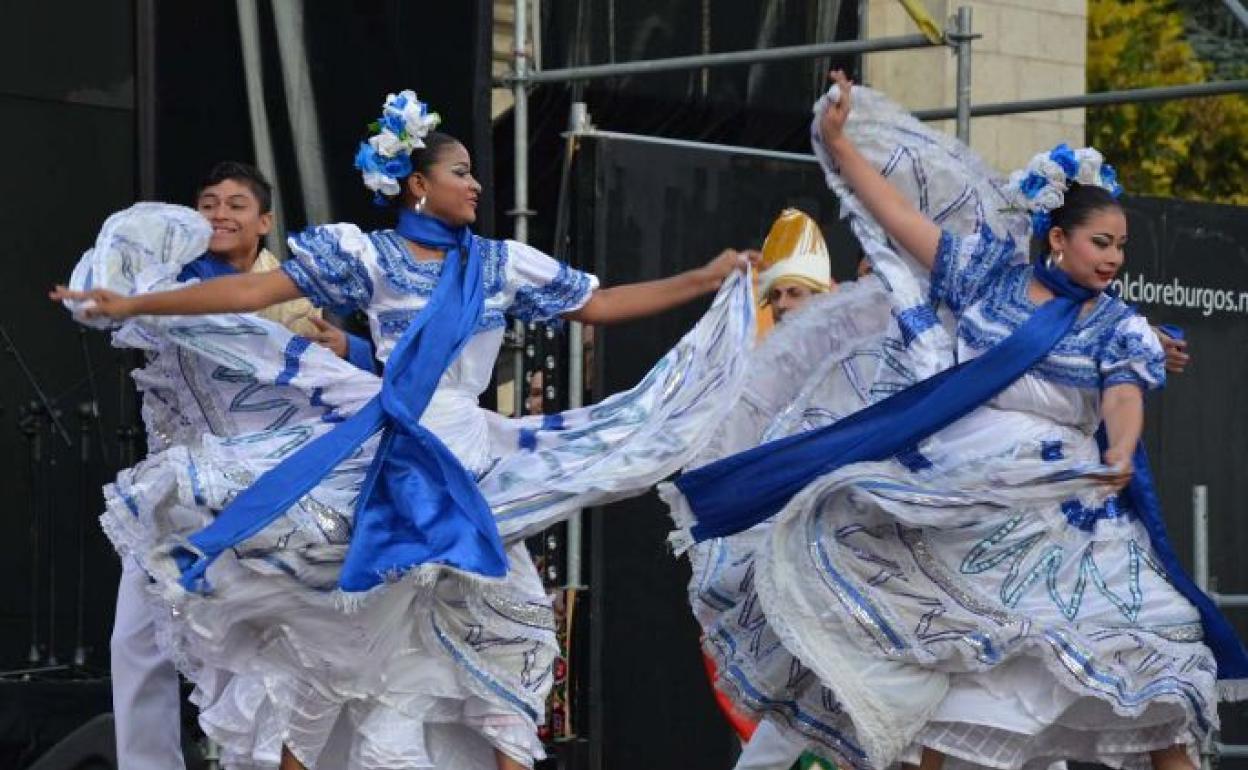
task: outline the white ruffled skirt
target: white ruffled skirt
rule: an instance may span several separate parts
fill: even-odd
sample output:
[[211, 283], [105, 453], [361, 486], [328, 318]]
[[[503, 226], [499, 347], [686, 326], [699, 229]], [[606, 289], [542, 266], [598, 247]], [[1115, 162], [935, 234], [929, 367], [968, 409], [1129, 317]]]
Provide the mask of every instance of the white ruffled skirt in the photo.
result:
[[[1191, 754], [1218, 723], [1216, 669], [1195, 608], [1172, 587], [1152, 551], [1147, 533], [1130, 512], [1106, 506], [1106, 490], [1087, 474], [1100, 460], [1094, 437], [1085, 429], [1057, 424], [1042, 415], [988, 405], [920, 444], [917, 458], [851, 465], [814, 481], [771, 519], [743, 533], [693, 546], [689, 601], [704, 631], [704, 649], [717, 662], [719, 686], [747, 711], [774, 724], [789, 739], [848, 768], [883, 768], [899, 761], [916, 762], [924, 745], [976, 766], [1038, 769], [1066, 759], [1133, 768], [1149, 767], [1149, 751], [1184, 743]], [[910, 383], [912, 369], [891, 358], [886, 337], [888, 318], [865, 315], [878, 286], [872, 282], [827, 298], [793, 317], [759, 348], [742, 405], [711, 443], [699, 463], [781, 435], [833, 422]], [[692, 521], [679, 490], [665, 485], [662, 491], [679, 525]], [[782, 357], [791, 377], [788, 381], [770, 375]], [[802, 345], [826, 347], [812, 360]]]

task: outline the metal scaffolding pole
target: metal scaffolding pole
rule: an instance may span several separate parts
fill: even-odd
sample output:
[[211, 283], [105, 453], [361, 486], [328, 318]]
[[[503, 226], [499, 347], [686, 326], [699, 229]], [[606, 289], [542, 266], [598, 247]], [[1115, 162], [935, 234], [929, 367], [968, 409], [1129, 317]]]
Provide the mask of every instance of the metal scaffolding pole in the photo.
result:
[[516, 71], [502, 78], [500, 84], [514, 87], [514, 83], [559, 83], [635, 75], [641, 75], [793, 59], [816, 58], [828, 56], [861, 54], [935, 47], [942, 43], [932, 43], [925, 36], [917, 34], [864, 40], [857, 40], [687, 56], [599, 65], [592, 65], [541, 71]]
[[[528, 221], [533, 212], [528, 207], [528, 95], [526, 83], [529, 69], [527, 50], [527, 0], [514, 0], [514, 50], [512, 87], [514, 104], [513, 109], [514, 137], [514, 199], [513, 208], [509, 213], [514, 219], [513, 237], [517, 242], [528, 243]], [[513, 417], [522, 416], [526, 389], [523, 380], [525, 325], [516, 319], [513, 323]]]
[[1223, 0], [1224, 4], [1244, 28], [1248, 28], [1248, 9], [1238, 0]]
[[955, 46], [956, 64], [956, 136], [960, 141], [969, 146], [970, 142], [971, 76], [971, 43], [974, 38], [972, 31], [972, 9], [968, 7], [959, 7], [956, 13], [953, 32], [947, 36]]
[[764, 149], [746, 146], [714, 143], [638, 134], [602, 130], [588, 127], [574, 132], [576, 136], [583, 138], [616, 140], [702, 151], [718, 152], [777, 160], [811, 163], [816, 163], [817, 159], [813, 154]]
[[[1237, 93], [1248, 93], [1248, 79], [1241, 79], [1181, 85], [1109, 91], [1080, 95], [975, 105], [970, 108], [970, 116], [975, 117], [991, 116], [1076, 108], [1206, 97]], [[916, 110], [914, 116], [923, 121], [942, 120], [957, 117], [957, 107]]]

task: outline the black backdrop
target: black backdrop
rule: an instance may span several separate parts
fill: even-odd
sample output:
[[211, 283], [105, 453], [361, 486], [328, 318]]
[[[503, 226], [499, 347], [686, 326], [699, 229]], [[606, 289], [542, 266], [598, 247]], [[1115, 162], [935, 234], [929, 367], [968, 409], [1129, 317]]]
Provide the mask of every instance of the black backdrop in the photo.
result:
[[[612, 505], [590, 516], [590, 555], [593, 598], [590, 723], [600, 768], [730, 767], [733, 739], [715, 708], [698, 653], [697, 630], [684, 595], [689, 569], [666, 552], [666, 510], [653, 495]], [[573, 258], [598, 273], [606, 285], [663, 276], [700, 264], [726, 246], [757, 246], [782, 207], [796, 206], [817, 219], [826, 234], [838, 280], [852, 276], [857, 249], [815, 165], [600, 139], [588, 145], [579, 166]], [[1248, 565], [1242, 557], [1248, 542], [1241, 501], [1248, 498], [1248, 402], [1242, 395], [1248, 384], [1248, 302], [1240, 313], [1188, 310], [1147, 303], [1140, 307], [1155, 323], [1179, 323], [1188, 333], [1196, 363], [1149, 400], [1146, 439], [1159, 481], [1171, 537], [1184, 563], [1191, 565], [1191, 486], [1207, 484], [1212, 516], [1212, 568], [1222, 591], [1248, 593]], [[1127, 199], [1130, 233], [1128, 271], [1162, 283], [1178, 279], [1186, 285], [1248, 291], [1248, 209], [1152, 199]], [[704, 305], [624, 326], [598, 330], [593, 386], [595, 399], [630, 386], [694, 323]], [[1224, 741], [1248, 742], [1248, 709], [1223, 707]], [[1248, 638], [1248, 612], [1229, 612], [1244, 638]]]
[[[5, 252], [0, 262], [1, 319], [42, 386], [65, 413], [64, 421], [75, 443], [79, 438], [77, 405], [88, 398], [86, 359], [98, 375], [107, 446], [114, 463], [118, 457], [115, 435], [120, 410], [118, 357], [101, 334], [80, 335], [76, 326], [44, 296], [54, 282], [66, 280], [72, 262], [90, 245], [103, 218], [133, 201], [136, 194], [134, 20], [127, 3], [78, 3], [73, 24], [66, 24], [66, 9], [53, 4], [22, 3], [0, 7], [0, 201], [0, 231], [5, 234]], [[72, 653], [76, 580], [73, 549], [77, 523], [85, 521], [87, 538], [86, 639], [93, 663], [105, 662], [115, 588], [116, 560], [94, 521], [100, 504], [98, 489], [110, 471], [94, 446], [88, 481], [89, 500], [80, 499], [76, 465], [77, 451], [44, 435], [45, 456], [57, 464], [46, 469], [52, 494], [35, 498], [54, 526], [42, 528], [42, 548], [54, 539], [58, 555], [56, 623], [58, 656], [63, 660]], [[12, 357], [0, 351], [0, 479], [5, 498], [0, 545], [0, 670], [24, 662], [27, 653], [31, 547], [28, 541], [30, 485], [27, 475], [27, 452], [15, 418], [34, 393]], [[49, 583], [45, 574], [38, 582], [41, 617], [46, 620]]]

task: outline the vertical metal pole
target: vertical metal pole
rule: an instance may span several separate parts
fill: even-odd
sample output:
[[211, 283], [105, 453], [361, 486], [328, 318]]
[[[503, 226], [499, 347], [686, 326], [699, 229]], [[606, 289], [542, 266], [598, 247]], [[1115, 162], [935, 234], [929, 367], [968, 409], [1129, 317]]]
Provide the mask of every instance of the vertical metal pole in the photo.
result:
[[[1196, 584], [1202, 591], [1209, 591], [1210, 584], [1209, 549], [1209, 519], [1207, 485], [1193, 485], [1192, 490], [1193, 531], [1193, 577]], [[1202, 740], [1199, 752], [1201, 770], [1212, 770], [1218, 753], [1214, 737], [1210, 735]]]
[[955, 19], [955, 28], [953, 37], [956, 51], [956, 78], [957, 82], [956, 99], [956, 136], [963, 143], [969, 145], [970, 141], [971, 73], [972, 8], [963, 6], [958, 8]]
[[1192, 496], [1194, 535], [1193, 544], [1194, 552], [1193, 556], [1194, 580], [1198, 587], [1203, 591], [1208, 591], [1210, 587], [1209, 542], [1209, 528], [1208, 493], [1207, 485], [1194, 485], [1192, 489]]
[[[569, 346], [568, 405], [571, 410], [584, 406], [584, 329], [580, 322], [573, 321], [569, 325], [568, 342]], [[567, 560], [565, 577], [567, 588], [583, 588], [583, 565], [582, 556], [583, 528], [582, 513], [578, 511], [569, 517], [567, 524], [566, 551]], [[590, 125], [586, 102], [575, 102], [571, 105], [568, 130], [574, 135], [582, 133]]]
[[[523, 79], [528, 73], [527, 42], [528, 23], [527, 18], [527, 0], [514, 0], [514, 33], [513, 72], [517, 79], [513, 84], [514, 160], [514, 204], [512, 214], [514, 218], [514, 240], [527, 244], [528, 234], [528, 218], [531, 213], [528, 208], [528, 158], [528, 108], [526, 84]], [[513, 416], [518, 417], [522, 415], [526, 388], [523, 380], [525, 325], [516, 320], [513, 324], [516, 346], [513, 352], [513, 369], [514, 383]]]

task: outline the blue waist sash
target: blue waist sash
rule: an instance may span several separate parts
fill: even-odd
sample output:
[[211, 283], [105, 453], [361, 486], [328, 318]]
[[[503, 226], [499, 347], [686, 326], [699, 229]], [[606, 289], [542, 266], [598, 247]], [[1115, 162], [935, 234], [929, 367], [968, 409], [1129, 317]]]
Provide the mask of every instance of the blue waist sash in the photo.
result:
[[189, 546], [173, 552], [182, 574], [180, 583], [189, 590], [203, 590], [207, 568], [221, 553], [256, 534], [275, 520], [380, 430], [381, 438], [357, 500], [352, 538], [338, 584], [343, 591], [364, 591], [414, 566], [433, 562], [489, 577], [504, 577], [508, 564], [494, 518], [473, 477], [441, 441], [418, 423], [442, 376], [474, 333], [484, 304], [480, 249], [468, 228], [451, 228], [431, 217], [402, 210], [396, 231], [415, 243], [446, 252], [443, 270], [433, 295], [402, 336], [387, 363], [381, 392], [354, 415], [265, 473], [224, 508], [211, 525], [188, 537]]

